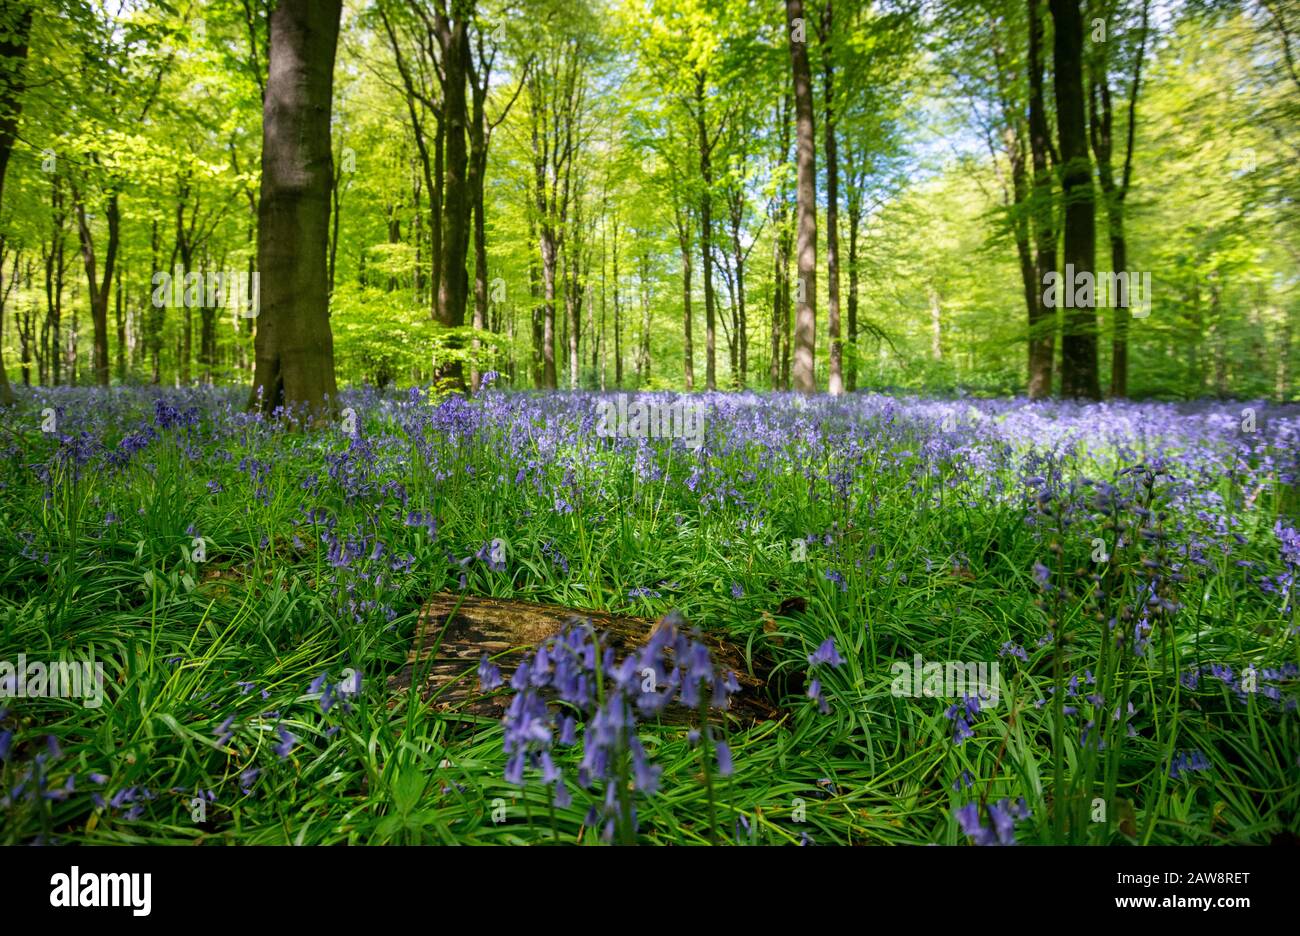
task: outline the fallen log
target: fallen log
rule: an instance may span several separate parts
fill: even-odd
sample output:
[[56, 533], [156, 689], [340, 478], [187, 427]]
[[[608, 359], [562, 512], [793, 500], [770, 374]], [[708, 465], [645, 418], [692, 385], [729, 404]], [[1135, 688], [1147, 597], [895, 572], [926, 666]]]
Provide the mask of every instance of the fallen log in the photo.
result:
[[[478, 688], [477, 667], [485, 651], [508, 678], [521, 658], [548, 637], [560, 633], [571, 622], [588, 620], [620, 660], [649, 638], [656, 623], [650, 619], [513, 600], [446, 594], [434, 595], [421, 610], [412, 647], [406, 665], [390, 681], [391, 689], [402, 693], [418, 682], [421, 698], [432, 703], [438, 710], [500, 719], [511, 699], [508, 689], [484, 696]], [[728, 710], [714, 713], [744, 726], [780, 716], [768, 697], [765, 684], [772, 665], [765, 657], [750, 656], [737, 646], [711, 633], [698, 636], [709, 649], [716, 669], [734, 672], [741, 689], [731, 697]], [[665, 722], [690, 721], [694, 715], [672, 705], [663, 716]]]

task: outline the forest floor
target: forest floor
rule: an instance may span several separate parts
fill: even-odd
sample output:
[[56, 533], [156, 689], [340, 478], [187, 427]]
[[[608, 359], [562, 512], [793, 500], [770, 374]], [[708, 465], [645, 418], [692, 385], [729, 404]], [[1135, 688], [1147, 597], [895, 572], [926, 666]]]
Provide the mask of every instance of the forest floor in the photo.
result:
[[[631, 395], [486, 393], [474, 400], [429, 400], [422, 391], [345, 393], [337, 427], [302, 434], [242, 412], [242, 390], [22, 390], [0, 436], [0, 695], [0, 842], [176, 843], [595, 842], [686, 843], [1266, 843], [1300, 837], [1300, 637], [1295, 609], [1300, 563], [1300, 410], [1255, 404], [1061, 403], [739, 394]], [[483, 638], [486, 663], [459, 637], [460, 674], [409, 692], [411, 654], [424, 605], [461, 596], [595, 610], [642, 620], [648, 642], [606, 636], [599, 615], [548, 640], [522, 673], [515, 640]], [[35, 676], [55, 661], [102, 664], [103, 682], [55, 689]], [[649, 438], [638, 402], [676, 437]], [[421, 634], [448, 636], [444, 618], [425, 616]]]

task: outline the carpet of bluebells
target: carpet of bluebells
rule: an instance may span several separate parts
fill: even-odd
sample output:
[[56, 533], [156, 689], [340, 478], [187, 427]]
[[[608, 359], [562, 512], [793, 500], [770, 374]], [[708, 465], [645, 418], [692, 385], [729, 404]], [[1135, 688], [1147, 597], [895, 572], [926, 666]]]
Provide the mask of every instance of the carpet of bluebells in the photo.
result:
[[[704, 444], [599, 435], [596, 394], [484, 393], [436, 400], [423, 391], [344, 393], [335, 425], [306, 431], [246, 412], [240, 390], [25, 390], [0, 425], [0, 660], [102, 661], [104, 700], [18, 696], [12, 676], [0, 678], [0, 842], [960, 844], [1271, 843], [1300, 837], [1300, 638], [1295, 610], [1300, 566], [1300, 410], [1255, 404], [1072, 403], [725, 394], [691, 397], [705, 409]], [[509, 703], [504, 721], [463, 714], [389, 683], [406, 662], [422, 601], [438, 591], [546, 602], [660, 619], [649, 641], [623, 659], [580, 619], [530, 654], [467, 664], [464, 683]], [[739, 688], [699, 637], [725, 637], [764, 673], [776, 717], [749, 726], [717, 715]], [[898, 692], [894, 664], [924, 661], [998, 664], [995, 695]]]

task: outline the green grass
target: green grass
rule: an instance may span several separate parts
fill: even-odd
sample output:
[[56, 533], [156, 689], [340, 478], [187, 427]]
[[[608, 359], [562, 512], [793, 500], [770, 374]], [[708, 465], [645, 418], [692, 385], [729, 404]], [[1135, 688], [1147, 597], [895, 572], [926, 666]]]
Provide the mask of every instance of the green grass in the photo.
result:
[[[683, 726], [644, 725], [641, 738], [663, 774], [660, 794], [637, 798], [640, 843], [795, 844], [966, 843], [953, 813], [965, 803], [1024, 798], [1033, 816], [1015, 827], [1021, 843], [1257, 843], [1300, 834], [1300, 731], [1295, 713], [1253, 696], [1243, 706], [1226, 685], [1205, 675], [1191, 691], [1176, 676], [1192, 664], [1274, 667], [1300, 659], [1294, 630], [1236, 562], [1244, 557], [1276, 571], [1280, 488], [1240, 513], [1249, 544], [1193, 570], [1177, 588], [1181, 608], [1141, 657], [1104, 638], [1087, 554], [1104, 517], [1055, 534], [1030, 525], [1031, 498], [980, 496], [987, 480], [1019, 484], [1012, 460], [967, 478], [961, 457], [892, 456], [920, 450], [932, 429], [879, 426], [881, 445], [847, 453], [831, 431], [816, 445], [790, 437], [771, 451], [745, 444], [712, 453], [697, 492], [688, 485], [695, 457], [682, 449], [653, 448], [664, 476], [641, 481], [632, 455], [576, 433], [565, 403], [526, 424], [499, 402], [478, 436], [458, 439], [427, 428], [425, 408], [364, 400], [361, 423], [374, 451], [353, 457], [338, 431], [304, 435], [240, 423], [209, 398], [197, 428], [165, 431], [119, 470], [92, 462], [43, 482], [30, 466], [51, 461], [61, 444], [38, 431], [40, 402], [25, 400], [0, 477], [0, 659], [94, 659], [105, 663], [107, 699], [95, 710], [74, 699], [8, 699], [2, 728], [14, 731], [12, 753], [0, 769], [0, 841], [83, 843], [596, 843], [598, 831], [582, 823], [599, 790], [555, 811], [541, 782], [506, 784], [501, 725], [443, 711], [386, 685], [406, 660], [421, 601], [434, 592], [460, 590], [461, 559], [500, 538], [508, 555], [505, 573], [473, 560], [465, 568], [466, 592], [653, 616], [679, 608], [689, 622], [773, 661], [770, 687], [783, 717], [731, 735], [735, 773], [714, 779], [715, 829], [699, 761]], [[973, 736], [956, 746], [946, 699], [894, 697], [889, 664], [921, 654], [926, 661], [999, 661], [1003, 685], [998, 706], [972, 721]], [[1104, 751], [1080, 744], [1083, 716], [1064, 717], [1058, 741], [1051, 687], [1092, 669], [1107, 699], [1134, 702], [1133, 738], [1107, 716]], [[116, 401], [109, 413], [86, 396], [62, 398], [66, 433], [81, 424], [112, 447], [149, 409], [149, 399]], [[327, 510], [341, 536], [358, 530], [384, 542], [385, 556], [336, 570], [303, 514]], [[823, 715], [804, 693], [808, 654], [833, 635], [845, 665], [821, 673], [832, 712]], [[309, 685], [325, 671], [336, 682], [349, 666], [365, 674], [361, 697], [324, 714]], [[1118, 602], [1137, 593], [1143, 550], [1113, 557], [1101, 577]], [[1066, 476], [1114, 477], [1115, 453], [1084, 448], [1062, 459]], [[1180, 751], [1202, 751], [1210, 769], [1171, 778], [1170, 760]], [[848, 496], [838, 497], [826, 476], [849, 459], [857, 478]], [[1058, 592], [1041, 594], [1031, 570], [1037, 560], [1051, 565]], [[54, 791], [73, 774], [76, 788], [61, 798], [27, 795], [41, 776]], [[436, 535], [404, 521], [413, 509], [437, 517]], [[412, 568], [373, 579], [393, 555], [411, 555]], [[1028, 651], [1028, 663], [997, 654], [1008, 640]], [[282, 727], [298, 739], [287, 758], [276, 755]], [[785, 599], [799, 596], [806, 608], [769, 619]], [[202, 821], [195, 821], [195, 791], [213, 791]], [[804, 562], [792, 556], [791, 540], [813, 534]], [[193, 562], [191, 528], [205, 539], [206, 561]], [[1243, 497], [1225, 477], [1212, 481], [1234, 505]], [[230, 740], [218, 744], [217, 727], [233, 715]], [[1062, 620], [1059, 645], [1048, 639], [1050, 617]], [[135, 788], [135, 802], [95, 804]], [[859, 434], [870, 423], [831, 413]], [[62, 756], [35, 760], [56, 737]], [[1160, 481], [1153, 495], [1157, 508], [1173, 482]], [[634, 588], [657, 590], [659, 597], [628, 598]], [[348, 600], [380, 606], [354, 614]], [[260, 771], [245, 793], [241, 773]], [[251, 478], [246, 459], [266, 466]], [[557, 493], [575, 508], [558, 513]]]

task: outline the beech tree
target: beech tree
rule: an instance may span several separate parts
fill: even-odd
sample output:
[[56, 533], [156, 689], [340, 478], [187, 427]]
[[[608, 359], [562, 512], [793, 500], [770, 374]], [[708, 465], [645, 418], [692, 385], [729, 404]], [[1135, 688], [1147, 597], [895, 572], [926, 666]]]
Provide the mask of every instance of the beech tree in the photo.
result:
[[[1083, 76], [1084, 29], [1079, 0], [1049, 0], [1054, 26], [1055, 91], [1060, 155], [1063, 210], [1063, 263], [1077, 274], [1095, 273], [1095, 194], [1089, 148]], [[1073, 303], [1065, 311], [1062, 336], [1062, 375], [1061, 392], [1064, 397], [1100, 399], [1097, 351], [1097, 316], [1094, 307]], [[1073, 284], [1065, 283], [1066, 290], [1074, 289]]]
[[795, 305], [796, 310], [793, 373], [793, 388], [801, 393], [810, 394], [816, 391], [815, 367], [817, 222], [816, 217], [816, 163], [812, 87], [802, 0], [786, 0], [786, 7], [792, 68], [795, 123], [797, 177], [796, 190], [797, 240], [796, 248], [797, 274]]
[[[0, 4], [0, 207], [3, 207], [4, 179], [13, 147], [25, 83], [25, 70], [32, 13], [31, 5], [23, 0], [3, 0]], [[14, 398], [4, 366], [3, 356], [0, 352], [0, 404], [11, 404]], [[0, 348], [3, 340], [3, 309], [0, 307]], [[0, 264], [0, 276], [3, 276], [3, 264]]]
[[330, 127], [334, 62], [343, 0], [279, 0], [271, 15], [269, 67], [263, 113], [263, 150], [258, 222], [258, 264], [261, 282], [260, 310], [255, 341], [256, 361], [250, 405], [269, 415], [282, 405], [291, 411], [302, 406], [313, 423], [332, 417], [337, 398], [332, 332], [330, 326], [327, 251], [333, 166]]
[[[1149, 28], [1150, 1], [1143, 0], [1134, 29], [1121, 36], [1113, 34], [1123, 8], [1122, 1], [1101, 3], [1097, 11], [1111, 33], [1106, 41], [1092, 43], [1089, 64], [1089, 125], [1091, 146], [1098, 165], [1098, 180], [1106, 213], [1108, 238], [1111, 250], [1111, 270], [1115, 273], [1128, 273], [1128, 243], [1124, 225], [1124, 206], [1131, 184], [1136, 128], [1136, 113]], [[1111, 397], [1126, 397], [1128, 392], [1128, 336], [1133, 284], [1128, 284], [1129, 293], [1114, 308], [1110, 393]], [[1126, 96], [1123, 149], [1117, 178], [1113, 160], [1117, 148], [1115, 110], [1112, 88], [1113, 74], [1122, 70], [1131, 70], [1125, 90], [1121, 85], [1120, 92]], [[1131, 58], [1128, 63], [1113, 50], [1118, 45]]]

